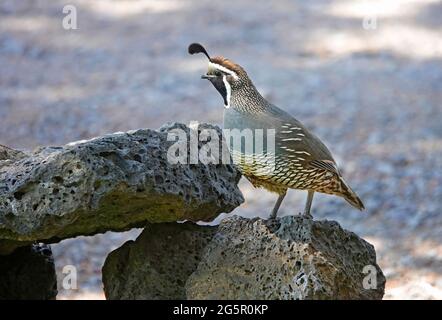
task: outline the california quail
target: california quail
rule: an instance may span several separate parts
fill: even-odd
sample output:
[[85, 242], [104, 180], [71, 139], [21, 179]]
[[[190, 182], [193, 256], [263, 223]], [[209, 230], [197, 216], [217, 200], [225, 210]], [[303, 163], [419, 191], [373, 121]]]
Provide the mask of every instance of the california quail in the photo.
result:
[[210, 81], [221, 95], [224, 101], [224, 129], [249, 129], [253, 132], [258, 129], [265, 130], [273, 129], [275, 133], [274, 161], [272, 170], [267, 170], [268, 162], [260, 161], [261, 158], [254, 154], [254, 161], [245, 163], [244, 159], [251, 155], [243, 148], [234, 150], [230, 144], [233, 161], [248, 180], [256, 187], [262, 187], [272, 192], [276, 192], [279, 196], [271, 214], [272, 219], [276, 217], [278, 210], [286, 194], [288, 188], [307, 190], [308, 194], [304, 215], [311, 217], [310, 212], [314, 192], [339, 195], [356, 208], [363, 210], [364, 206], [360, 199], [344, 180], [329, 150], [315, 135], [310, 132], [297, 120], [289, 114], [267, 101], [257, 90], [243, 68], [230, 60], [220, 56], [210, 57], [202, 45], [194, 43], [188, 47], [189, 54], [202, 53], [209, 59], [209, 68], [207, 73], [201, 77]]

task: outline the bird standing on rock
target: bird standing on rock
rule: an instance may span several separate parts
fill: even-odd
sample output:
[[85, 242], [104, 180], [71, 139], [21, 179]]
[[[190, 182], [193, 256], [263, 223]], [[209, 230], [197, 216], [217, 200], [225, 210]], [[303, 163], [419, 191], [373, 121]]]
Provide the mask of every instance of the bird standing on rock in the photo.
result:
[[274, 150], [271, 155], [274, 160], [271, 166], [267, 158], [244, 148], [234, 149], [230, 146], [233, 162], [247, 179], [256, 187], [262, 187], [279, 195], [270, 217], [275, 218], [288, 189], [296, 189], [307, 190], [308, 194], [304, 212], [305, 216], [311, 217], [310, 213], [314, 192], [318, 192], [336, 195], [342, 197], [354, 207], [363, 210], [364, 206], [360, 199], [344, 180], [329, 150], [315, 135], [310, 132], [297, 120], [289, 114], [267, 101], [258, 91], [243, 68], [230, 60], [220, 56], [210, 57], [205, 48], [201, 44], [193, 43], [188, 48], [189, 54], [202, 53], [209, 59], [209, 65], [208, 72], [201, 78], [209, 80], [221, 95], [224, 102], [224, 129], [237, 130], [250, 129], [253, 133], [257, 130], [274, 130]]

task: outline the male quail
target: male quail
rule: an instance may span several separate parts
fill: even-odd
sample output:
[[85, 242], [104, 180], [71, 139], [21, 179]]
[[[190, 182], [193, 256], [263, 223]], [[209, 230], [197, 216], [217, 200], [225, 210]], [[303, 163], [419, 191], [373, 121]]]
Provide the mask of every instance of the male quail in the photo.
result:
[[279, 195], [270, 217], [275, 218], [288, 188], [307, 190], [308, 195], [304, 211], [304, 215], [311, 217], [310, 213], [314, 192], [339, 195], [356, 208], [363, 210], [364, 206], [360, 199], [344, 180], [329, 150], [315, 135], [310, 132], [297, 120], [289, 114], [267, 101], [257, 90], [243, 68], [237, 64], [221, 56], [211, 57], [200, 43], [192, 43], [188, 49], [189, 54], [202, 53], [209, 59], [209, 68], [207, 73], [201, 77], [210, 81], [221, 95], [224, 101], [224, 129], [235, 129], [266, 130], [273, 129], [275, 133], [274, 162], [271, 170], [265, 170], [268, 163], [256, 154], [252, 162], [245, 163], [244, 159], [251, 155], [243, 149], [231, 150], [233, 162], [237, 165], [244, 176], [256, 187], [262, 187]]

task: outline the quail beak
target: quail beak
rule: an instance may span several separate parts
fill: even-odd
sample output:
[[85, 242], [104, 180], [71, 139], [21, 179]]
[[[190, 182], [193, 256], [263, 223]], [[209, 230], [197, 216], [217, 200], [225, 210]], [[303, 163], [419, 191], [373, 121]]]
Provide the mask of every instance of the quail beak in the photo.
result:
[[212, 75], [204, 74], [206, 75], [202, 75], [201, 78], [201, 79], [205, 79], [209, 80], [216, 77], [217, 76]]

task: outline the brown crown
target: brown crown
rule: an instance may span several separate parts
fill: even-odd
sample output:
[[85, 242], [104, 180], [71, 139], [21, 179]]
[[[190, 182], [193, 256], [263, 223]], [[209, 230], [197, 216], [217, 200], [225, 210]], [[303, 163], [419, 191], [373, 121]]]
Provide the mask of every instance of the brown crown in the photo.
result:
[[246, 75], [246, 73], [244, 69], [242, 67], [228, 59], [221, 56], [211, 57], [211, 62], [218, 64], [228, 69], [233, 71], [239, 75]]

